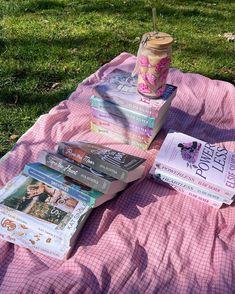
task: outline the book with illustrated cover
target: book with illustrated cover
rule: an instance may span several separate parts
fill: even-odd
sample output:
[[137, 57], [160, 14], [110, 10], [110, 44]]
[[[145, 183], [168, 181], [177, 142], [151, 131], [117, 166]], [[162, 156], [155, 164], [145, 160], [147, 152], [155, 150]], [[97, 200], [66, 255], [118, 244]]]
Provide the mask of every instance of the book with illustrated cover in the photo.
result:
[[65, 192], [72, 197], [76, 199], [84, 202], [89, 204], [89, 206], [94, 208], [115, 197], [117, 194], [105, 194], [101, 192], [95, 190], [67, 176], [58, 171], [51, 168], [38, 162], [34, 163], [30, 163], [25, 165], [23, 172], [25, 174], [44, 183], [61, 190]]
[[78, 163], [62, 155], [44, 150], [40, 154], [38, 160], [41, 163], [64, 174], [73, 179], [78, 181], [87, 186], [93, 188], [93, 189], [106, 194], [113, 194], [118, 192], [124, 189], [127, 184], [108, 175], [97, 171], [92, 168], [80, 163]]
[[175, 176], [176, 177], [192, 183], [220, 195], [229, 200], [233, 199], [235, 194], [235, 153], [215, 144], [211, 144], [182, 133], [172, 131], [168, 133], [155, 160], [155, 167], [164, 172]]
[[165, 92], [160, 99], [150, 99], [138, 93], [137, 88], [137, 76], [132, 77], [130, 72], [123, 71], [119, 69], [116, 69], [109, 74], [99, 83], [95, 85], [94, 90], [94, 95], [101, 97], [106, 100], [120, 106], [143, 114], [152, 117], [156, 117], [160, 109], [166, 102], [170, 103], [176, 94], [177, 87], [171, 85], [167, 85]]
[[0, 191], [0, 237], [5, 240], [59, 259], [67, 259], [74, 244], [76, 238], [91, 210], [90, 206], [86, 203], [82, 201], [78, 201], [72, 198], [67, 194], [61, 191], [23, 174], [20, 174], [7, 183]]
[[62, 155], [77, 162], [77, 163], [86, 165], [100, 172], [111, 175], [114, 178], [127, 183], [139, 179], [143, 175], [145, 167], [144, 164], [146, 160], [145, 159], [116, 150], [107, 147], [102, 145], [85, 141], [80, 141], [76, 142], [60, 142], [58, 148], [57, 152]]

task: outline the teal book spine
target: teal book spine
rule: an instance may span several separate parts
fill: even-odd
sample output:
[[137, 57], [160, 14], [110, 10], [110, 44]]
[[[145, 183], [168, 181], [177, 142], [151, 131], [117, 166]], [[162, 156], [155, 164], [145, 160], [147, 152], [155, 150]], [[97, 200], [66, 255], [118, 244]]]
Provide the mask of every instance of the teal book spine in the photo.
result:
[[103, 99], [93, 95], [90, 99], [91, 102], [91, 106], [102, 111], [124, 118], [128, 121], [146, 126], [150, 128], [154, 128], [156, 119], [153, 117], [147, 116], [135, 111], [129, 110], [118, 105], [114, 103], [103, 100]]
[[58, 171], [57, 171], [38, 162], [36, 163], [32, 163], [25, 165], [23, 172], [31, 177], [51, 186], [59, 189], [65, 192], [72, 197], [78, 200], [81, 200], [88, 203], [92, 208], [95, 202], [95, 199], [101, 197], [103, 193], [92, 189], [84, 185], [75, 184], [72, 179], [67, 177]]

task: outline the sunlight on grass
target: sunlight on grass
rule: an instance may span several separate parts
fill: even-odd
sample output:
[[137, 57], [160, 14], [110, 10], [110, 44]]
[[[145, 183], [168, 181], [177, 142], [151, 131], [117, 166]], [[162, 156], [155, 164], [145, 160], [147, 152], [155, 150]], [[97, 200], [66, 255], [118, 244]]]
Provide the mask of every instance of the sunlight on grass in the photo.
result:
[[66, 98], [76, 88], [77, 84], [95, 71], [102, 65], [124, 51], [136, 54], [139, 43], [138, 39], [144, 32], [152, 30], [151, 9], [154, 5], [157, 9], [157, 26], [160, 31], [164, 31], [173, 35], [175, 39], [173, 50], [173, 62], [172, 67], [176, 67], [185, 72], [195, 72], [212, 78], [234, 82], [234, 43], [226, 41], [222, 36], [226, 32], [235, 32], [235, 27], [233, 18], [235, 11], [235, 4], [230, 1], [183, 1], [115, 0], [108, 1], [100, 0], [89, 1], [47, 0], [38, 0], [12, 1], [0, 0], [0, 112], [0, 156], [7, 152], [14, 144], [18, 137], [31, 127], [38, 117]]

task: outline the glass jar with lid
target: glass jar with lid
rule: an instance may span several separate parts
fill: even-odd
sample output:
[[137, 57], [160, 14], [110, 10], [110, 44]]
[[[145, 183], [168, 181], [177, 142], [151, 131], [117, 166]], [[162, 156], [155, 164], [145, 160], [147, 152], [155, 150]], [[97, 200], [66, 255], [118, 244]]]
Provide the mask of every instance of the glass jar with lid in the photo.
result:
[[138, 90], [141, 94], [150, 98], [160, 98], [163, 94], [165, 90], [166, 85], [166, 81], [170, 66], [171, 62], [171, 58], [173, 38], [169, 34], [161, 32], [151, 32], [143, 35], [141, 42], [139, 51], [137, 57], [138, 82], [137, 85]]

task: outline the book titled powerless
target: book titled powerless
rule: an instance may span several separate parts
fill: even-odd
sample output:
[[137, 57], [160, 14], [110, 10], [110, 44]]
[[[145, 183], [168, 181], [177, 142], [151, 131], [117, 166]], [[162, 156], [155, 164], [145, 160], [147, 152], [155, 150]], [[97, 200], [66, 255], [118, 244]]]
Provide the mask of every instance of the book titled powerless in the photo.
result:
[[166, 137], [155, 160], [154, 166], [156, 170], [161, 171], [199, 186], [207, 190], [213, 191], [215, 193], [228, 200], [233, 200], [235, 195], [235, 153], [226, 149], [225, 147], [203, 141], [179, 132], [170, 131]]

